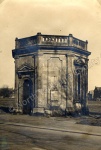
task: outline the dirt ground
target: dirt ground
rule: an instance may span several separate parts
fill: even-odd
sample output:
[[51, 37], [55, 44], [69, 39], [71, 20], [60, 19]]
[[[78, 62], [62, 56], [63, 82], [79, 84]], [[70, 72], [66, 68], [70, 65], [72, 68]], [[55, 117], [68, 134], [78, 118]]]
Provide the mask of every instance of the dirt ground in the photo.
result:
[[33, 124], [37, 126], [40, 125], [44, 126], [45, 125], [51, 125], [51, 123], [53, 127], [54, 125], [54, 120], [59, 120], [57, 121], [61, 120], [65, 121], [66, 120], [70, 120], [74, 121], [79, 124], [84, 124], [96, 126], [101, 126], [101, 101], [88, 101], [89, 112], [90, 112], [89, 116], [82, 116], [74, 117], [70, 116], [64, 117], [66, 116], [62, 117], [44, 117], [44, 120], [43, 117], [37, 117], [37, 116], [35, 117], [27, 115], [18, 115], [20, 114], [15, 115], [11, 114], [13, 115], [7, 113], [3, 113], [1, 110], [0, 117], [0, 123], [1, 121], [20, 123], [26, 123], [30, 124], [34, 125]]
[[90, 112], [88, 117], [85, 118], [81, 117], [80, 120], [79, 119], [77, 123], [90, 125], [97, 126], [101, 126], [101, 101], [88, 101], [89, 112]]
[[[94, 150], [96, 149], [92, 146], [91, 140], [90, 142], [86, 140], [81, 140], [81, 138], [76, 139], [78, 138], [77, 137], [73, 139], [69, 136], [67, 136], [65, 140], [63, 137], [61, 141], [61, 139], [58, 135], [56, 136], [54, 132], [54, 136], [52, 135], [43, 133], [33, 132], [34, 133], [34, 137], [33, 138], [29, 138], [26, 136], [27, 132], [27, 130], [25, 130], [26, 127], [23, 128], [23, 130], [20, 131], [20, 127], [19, 126], [16, 134], [15, 130], [16, 131], [14, 127], [14, 133], [13, 131], [13, 127], [11, 127], [11, 131], [13, 132], [8, 131], [10, 130], [10, 124], [9, 126], [5, 125], [2, 124], [8, 122], [13, 123], [11, 122], [18, 123], [22, 123], [26, 125], [28, 124], [36, 126], [42, 126], [59, 128], [61, 127], [65, 129], [67, 129], [68, 123], [68, 121], [71, 126], [73, 124], [71, 123], [76, 123], [77, 125], [81, 124], [86, 125], [87, 129], [90, 127], [88, 127], [89, 125], [96, 126], [101, 126], [101, 102], [99, 101], [89, 101], [89, 103], [88, 104], [90, 113], [89, 116], [78, 116], [74, 117], [70, 116], [65, 117], [51, 117], [33, 116], [17, 114], [16, 115], [12, 114], [0, 112], [0, 127], [3, 127], [1, 128], [0, 129], [0, 146], [1, 150], [25, 150], [31, 149], [35, 150], [53, 150], [62, 149], [67, 150], [67, 149], [68, 146], [68, 148], [73, 150], [77, 148], [82, 147], [82, 150], [88, 148], [89, 150], [94, 149]], [[96, 143], [95, 145], [99, 147], [100, 147], [100, 148], [95, 148], [97, 149], [101, 149], [101, 147], [101, 145], [99, 145]], [[55, 148], [51, 148], [53, 142], [55, 146], [52, 146]], [[59, 145], [59, 148], [57, 148], [57, 145]], [[32, 136], [32, 132], [31, 135], [29, 136]], [[66, 148], [66, 143], [67, 145], [67, 147]], [[20, 133], [24, 132], [23, 133], [23, 134]], [[79, 143], [77, 142], [78, 140], [79, 142]], [[76, 144], [78, 143], [79, 145]], [[41, 146], [43, 146], [44, 144], [44, 147]], [[18, 131], [19, 129], [19, 133]], [[40, 138], [40, 142], [39, 140]], [[67, 142], [68, 140], [68, 144]], [[70, 140], [70, 144], [69, 142]], [[50, 145], [50, 149], [49, 147]]]

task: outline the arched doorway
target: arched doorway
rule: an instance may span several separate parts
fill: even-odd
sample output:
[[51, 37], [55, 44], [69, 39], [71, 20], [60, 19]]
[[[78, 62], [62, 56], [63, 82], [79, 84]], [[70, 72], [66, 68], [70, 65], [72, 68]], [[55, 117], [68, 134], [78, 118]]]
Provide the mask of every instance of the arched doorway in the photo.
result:
[[31, 114], [31, 112], [33, 108], [33, 94], [32, 96], [33, 92], [33, 84], [31, 80], [29, 79], [25, 79], [23, 85], [23, 114]]

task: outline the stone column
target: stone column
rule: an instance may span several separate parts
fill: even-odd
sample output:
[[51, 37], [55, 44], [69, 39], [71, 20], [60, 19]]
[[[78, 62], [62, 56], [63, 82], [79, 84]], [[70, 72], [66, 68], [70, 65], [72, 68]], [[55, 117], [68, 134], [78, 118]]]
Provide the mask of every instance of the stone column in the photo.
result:
[[66, 110], [68, 106], [67, 102], [68, 100], [68, 78], [69, 80], [68, 71], [68, 55], [66, 53]]
[[35, 96], [35, 108], [39, 107], [38, 106], [38, 54], [37, 52], [37, 56], [34, 57], [34, 61], [35, 71], [35, 77], [34, 75], [35, 81], [35, 92], [34, 90], [35, 94], [34, 92]]
[[84, 81], [84, 86], [83, 90], [84, 96], [82, 108], [83, 113], [86, 114], [88, 110], [87, 102], [88, 88], [88, 59], [86, 59], [85, 62], [86, 66], [87, 66], [84, 73], [84, 78], [83, 83]]
[[34, 55], [32, 56], [34, 65], [33, 80], [33, 110], [36, 106], [36, 56]]
[[83, 98], [83, 71], [81, 67], [80, 81], [80, 100], [82, 104]]
[[67, 111], [69, 112], [70, 110], [71, 112], [74, 106], [73, 105], [73, 57], [68, 55], [67, 59], [68, 57], [68, 74], [67, 83], [68, 87], [66, 88], [68, 88], [67, 95], [67, 105], [66, 103], [67, 107]]
[[86, 72], [85, 71], [87, 70], [83, 70], [82, 73], [82, 99], [81, 104], [82, 108], [83, 108], [85, 104], [84, 105], [85, 101], [85, 88], [86, 88], [85, 84]]
[[86, 71], [86, 75], [85, 80], [86, 84], [84, 85], [86, 85], [85, 90], [85, 95], [86, 99], [85, 103], [85, 107], [87, 107], [87, 102], [88, 104], [87, 100], [88, 90], [88, 59], [86, 59], [86, 64], [87, 66]]
[[75, 105], [75, 101], [76, 102], [78, 98], [77, 99], [78, 92], [77, 88], [78, 90], [77, 86], [78, 78], [77, 80], [78, 77], [75, 71], [73, 77], [74, 83], [73, 81], [74, 91], [74, 97], [73, 102]]
[[16, 107], [16, 111], [19, 111], [19, 104], [18, 106], [19, 102], [19, 92], [18, 88], [19, 82], [17, 71], [18, 67], [18, 63], [19, 59], [18, 61], [19, 57], [17, 56], [13, 59], [15, 59], [15, 99]]

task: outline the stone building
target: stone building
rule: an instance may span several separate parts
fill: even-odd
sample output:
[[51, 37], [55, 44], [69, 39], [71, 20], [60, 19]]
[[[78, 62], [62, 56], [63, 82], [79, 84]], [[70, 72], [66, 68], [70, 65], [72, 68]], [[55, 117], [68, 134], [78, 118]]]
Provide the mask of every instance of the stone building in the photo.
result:
[[87, 49], [88, 42], [80, 40], [76, 38], [70, 33], [69, 36], [51, 35], [44, 35], [38, 32], [37, 35], [25, 38], [20, 39], [16, 38], [15, 41], [15, 48], [12, 52], [13, 57], [15, 60], [15, 87], [16, 91], [15, 95], [16, 101], [16, 110], [26, 114], [32, 113], [44, 113], [51, 110], [53, 111], [58, 110], [64, 112], [69, 112], [73, 111], [74, 112], [78, 110], [85, 110], [86, 112], [87, 104], [88, 82], [88, 57], [90, 53]]
[[94, 90], [90, 90], [88, 93], [88, 100], [94, 100]]
[[94, 100], [101, 100], [101, 87], [96, 87], [95, 85], [94, 94]]

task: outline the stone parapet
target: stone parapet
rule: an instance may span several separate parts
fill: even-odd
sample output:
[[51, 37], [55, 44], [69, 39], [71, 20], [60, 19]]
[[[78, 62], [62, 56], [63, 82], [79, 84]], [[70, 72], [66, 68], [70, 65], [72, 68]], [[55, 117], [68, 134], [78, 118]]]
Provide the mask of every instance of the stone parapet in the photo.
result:
[[47, 45], [60, 46], [70, 46], [82, 49], [83, 50], [87, 50], [87, 46], [88, 42], [87, 41], [83, 41], [78, 39], [72, 36], [74, 35], [70, 34], [68, 36], [52, 35], [44, 35], [40, 33], [37, 33], [37, 35], [33, 36], [20, 39], [16, 38], [15, 41], [15, 48], [17, 49], [21, 48], [19, 49], [24, 48], [30, 46], [41, 45], [45, 45], [49, 46]]

